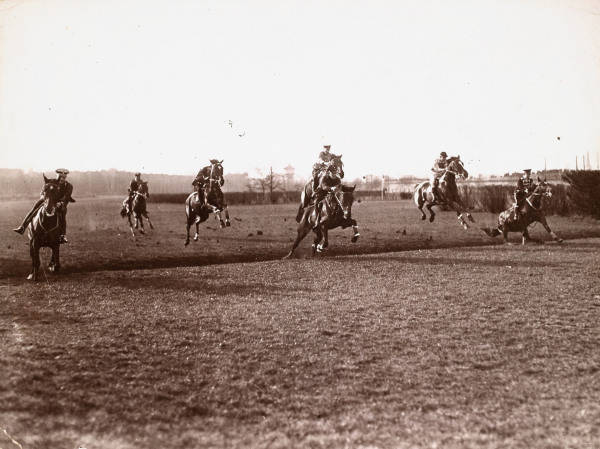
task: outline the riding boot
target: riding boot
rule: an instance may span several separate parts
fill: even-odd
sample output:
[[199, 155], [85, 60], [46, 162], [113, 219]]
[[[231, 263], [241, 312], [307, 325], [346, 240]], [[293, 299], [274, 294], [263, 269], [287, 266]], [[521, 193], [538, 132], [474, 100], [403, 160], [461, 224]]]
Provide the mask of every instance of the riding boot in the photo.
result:
[[45, 200], [41, 199], [37, 201], [29, 212], [24, 219], [21, 225], [17, 228], [13, 229], [16, 233], [23, 234], [25, 230], [37, 212], [44, 202], [44, 201]]
[[520, 216], [519, 208], [518, 204], [514, 204], [514, 208], [513, 219], [515, 222], [519, 220]]

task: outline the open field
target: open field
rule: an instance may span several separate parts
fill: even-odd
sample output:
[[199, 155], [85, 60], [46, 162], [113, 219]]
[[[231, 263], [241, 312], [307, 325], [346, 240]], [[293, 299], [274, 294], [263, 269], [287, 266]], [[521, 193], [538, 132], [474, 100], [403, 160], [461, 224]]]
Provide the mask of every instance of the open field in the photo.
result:
[[430, 447], [592, 448], [600, 446], [600, 239], [571, 240], [562, 245], [430, 249], [379, 254], [147, 270], [74, 273], [33, 284], [16, 277], [0, 280], [0, 448], [14, 447], [3, 430], [25, 448], [148, 448], [255, 447], [286, 448], [376, 447], [387, 448]]
[[[185, 230], [185, 215], [183, 205], [165, 204], [149, 204], [149, 210], [156, 229], [133, 240], [125, 220], [118, 215], [121, 198], [81, 199], [69, 207], [69, 236], [71, 243], [60, 248], [64, 273], [97, 271], [108, 269], [129, 269], [199, 265], [218, 262], [241, 262], [278, 259], [287, 253], [296, 234], [295, 205], [231, 206], [232, 227], [220, 230], [213, 218], [202, 224], [200, 240], [184, 248]], [[493, 225], [496, 219], [494, 214], [474, 213], [477, 223], [468, 233], [459, 226], [454, 213], [441, 211], [433, 224], [421, 221], [419, 212], [410, 201], [369, 201], [354, 205], [353, 215], [359, 224], [362, 237], [356, 244], [350, 243], [351, 229], [331, 231], [330, 255], [363, 254], [400, 250], [500, 243], [500, 239], [491, 240], [477, 229], [477, 225]], [[32, 202], [3, 202], [0, 217], [0, 278], [8, 276], [26, 277], [30, 269], [27, 239], [12, 232], [30, 207]], [[567, 238], [600, 236], [600, 222], [592, 219], [551, 216], [549, 225], [562, 237]], [[299, 257], [308, 257], [312, 237], [308, 236], [300, 248]], [[547, 239], [547, 233], [538, 224], [531, 236]], [[513, 241], [519, 242], [519, 235], [512, 234]], [[48, 260], [49, 249], [43, 256]]]

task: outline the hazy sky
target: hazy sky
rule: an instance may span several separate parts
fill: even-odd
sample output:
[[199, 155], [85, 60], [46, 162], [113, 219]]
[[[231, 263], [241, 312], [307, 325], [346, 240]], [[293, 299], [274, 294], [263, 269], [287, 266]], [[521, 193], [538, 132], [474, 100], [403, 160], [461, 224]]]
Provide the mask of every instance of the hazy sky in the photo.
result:
[[82, 170], [111, 168], [192, 175], [213, 156], [224, 160], [226, 172], [250, 172], [272, 165], [276, 171], [291, 163], [300, 175], [306, 176], [324, 143], [343, 154], [348, 179], [365, 174], [426, 174], [441, 150], [461, 155], [471, 173], [502, 173], [528, 167], [543, 168], [545, 157], [550, 168], [574, 167], [576, 156], [589, 152], [595, 167], [600, 144], [600, 1], [455, 0], [273, 1], [0, 0], [0, 166], [49, 170], [59, 166]]

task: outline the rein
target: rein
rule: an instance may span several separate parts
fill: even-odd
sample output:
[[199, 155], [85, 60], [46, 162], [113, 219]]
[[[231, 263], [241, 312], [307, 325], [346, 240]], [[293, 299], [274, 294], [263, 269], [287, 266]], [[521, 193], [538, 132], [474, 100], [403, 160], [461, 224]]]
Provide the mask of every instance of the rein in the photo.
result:
[[40, 225], [41, 229], [47, 233], [53, 231], [59, 227], [59, 222], [58, 218], [56, 221], [56, 225], [52, 228], [50, 229], [46, 229], [43, 224], [43, 221], [40, 216], [43, 214], [49, 217], [54, 217], [56, 214], [56, 209], [55, 207], [55, 212], [51, 214], [47, 212], [45, 205], [40, 208], [40, 210], [37, 215], [39, 225]]

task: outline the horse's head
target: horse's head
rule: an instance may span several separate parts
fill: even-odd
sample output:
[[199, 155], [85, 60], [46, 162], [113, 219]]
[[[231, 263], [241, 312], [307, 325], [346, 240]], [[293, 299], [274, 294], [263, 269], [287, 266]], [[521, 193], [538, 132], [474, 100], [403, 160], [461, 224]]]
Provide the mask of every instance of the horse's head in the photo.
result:
[[221, 183], [222, 186], [223, 174], [223, 165], [222, 167], [223, 160], [220, 161], [216, 159], [211, 159], [210, 162], [211, 163], [210, 170], [210, 178], [211, 186], [213, 181], [217, 181]]
[[44, 184], [42, 191], [42, 195], [44, 202], [44, 208], [48, 214], [53, 214], [58, 200], [58, 180], [54, 179], [49, 179], [43, 174]]
[[448, 158], [447, 170], [456, 174], [458, 176], [467, 179], [469, 175], [467, 171], [464, 167], [463, 163], [460, 159], [460, 155], [455, 157]]
[[543, 180], [538, 176], [537, 180], [538, 182], [530, 196], [548, 197], [549, 198], [552, 196], [551, 187], [547, 182], [545, 177]]
[[138, 183], [137, 193], [144, 195], [147, 195], [148, 193], [148, 187], [147, 182], [143, 181]]
[[341, 159], [343, 155], [338, 155], [332, 154], [329, 163], [329, 165], [334, 168], [336, 172], [342, 179], [344, 176], [343, 167], [343, 163]]
[[341, 187], [341, 197], [340, 202], [342, 207], [344, 218], [346, 220], [351, 218], [352, 206], [354, 199], [353, 195], [356, 185], [351, 187], [343, 185]]

